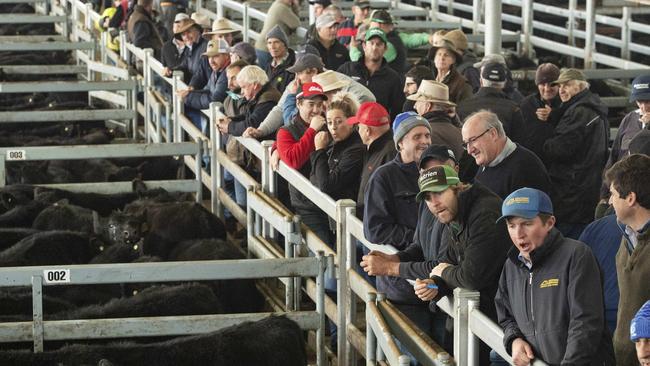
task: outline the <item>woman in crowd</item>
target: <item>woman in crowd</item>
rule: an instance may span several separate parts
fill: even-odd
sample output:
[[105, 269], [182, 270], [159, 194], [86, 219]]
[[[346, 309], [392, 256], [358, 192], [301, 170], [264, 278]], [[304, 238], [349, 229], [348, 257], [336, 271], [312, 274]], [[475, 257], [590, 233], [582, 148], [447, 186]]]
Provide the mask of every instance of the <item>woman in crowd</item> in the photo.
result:
[[472, 96], [472, 87], [462, 75], [457, 71], [455, 67], [458, 61], [462, 60], [462, 56], [456, 49], [453, 43], [443, 36], [430, 49], [428, 55], [429, 63], [437, 81], [446, 84], [449, 89], [449, 96], [451, 101], [457, 104], [463, 100]]

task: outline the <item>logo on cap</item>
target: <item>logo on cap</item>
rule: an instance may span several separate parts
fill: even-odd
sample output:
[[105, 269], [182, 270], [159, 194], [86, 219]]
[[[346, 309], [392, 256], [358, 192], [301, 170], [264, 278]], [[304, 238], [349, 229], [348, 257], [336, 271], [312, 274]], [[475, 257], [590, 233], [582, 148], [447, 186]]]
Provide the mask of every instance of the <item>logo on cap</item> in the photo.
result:
[[322, 93], [323, 92], [321, 88], [315, 85], [313, 85], [309, 87], [308, 91], [311, 92], [318, 92]]
[[530, 202], [529, 197], [515, 197], [510, 199], [506, 202], [506, 206], [509, 206], [515, 204], [527, 204]]
[[646, 83], [641, 83], [643, 84], [637, 84], [633, 85], [633, 88], [636, 89], [648, 89], [650, 84]]

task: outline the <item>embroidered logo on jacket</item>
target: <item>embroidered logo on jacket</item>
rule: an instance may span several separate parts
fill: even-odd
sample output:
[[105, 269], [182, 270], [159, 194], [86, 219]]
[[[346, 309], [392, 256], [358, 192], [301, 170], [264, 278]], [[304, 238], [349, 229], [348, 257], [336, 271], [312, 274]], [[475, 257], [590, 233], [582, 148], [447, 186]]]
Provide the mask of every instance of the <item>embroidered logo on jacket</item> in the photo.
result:
[[544, 288], [558, 286], [559, 284], [559, 279], [555, 278], [556, 279], [547, 279], [543, 281], [540, 285], [540, 288]]

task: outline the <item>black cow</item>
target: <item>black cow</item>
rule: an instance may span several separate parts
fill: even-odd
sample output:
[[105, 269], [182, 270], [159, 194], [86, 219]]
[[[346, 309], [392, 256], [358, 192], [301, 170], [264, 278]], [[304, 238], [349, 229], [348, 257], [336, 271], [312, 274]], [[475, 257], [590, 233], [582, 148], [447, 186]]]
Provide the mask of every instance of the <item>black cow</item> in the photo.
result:
[[[32, 317], [32, 303], [33, 301], [31, 288], [23, 287], [15, 287], [13, 288], [0, 288], [0, 314], [3, 316], [2, 321], [29, 321]], [[75, 309], [73, 304], [62, 299], [43, 294], [43, 310], [49, 313], [58, 313], [68, 311]]]
[[6, 250], [0, 252], [0, 266], [26, 266], [76, 264], [85, 264], [98, 254], [103, 243], [91, 238], [86, 234], [78, 232], [66, 231], [47, 231], [34, 234], [25, 238]]
[[0, 228], [0, 251], [7, 249], [26, 237], [39, 232], [39, 230], [27, 228]]
[[[264, 305], [264, 299], [261, 293], [257, 290], [254, 280], [250, 279], [237, 279], [233, 280], [218, 280], [209, 282], [216, 294], [222, 301], [228, 313], [245, 313], [261, 311]], [[185, 241], [177, 244], [170, 253], [168, 260], [173, 261], [219, 260], [240, 259], [245, 259], [244, 255], [235, 246], [224, 240], [218, 239], [195, 239], [197, 240]]]
[[35, 219], [32, 225], [32, 228], [45, 231], [50, 230], [66, 230], [83, 232], [89, 234], [95, 234], [95, 218], [99, 216], [93, 210], [70, 204], [64, 199], [44, 209]]
[[33, 222], [36, 218], [48, 205], [38, 201], [31, 201], [24, 204], [17, 205], [10, 209], [0, 215], [0, 227], [9, 228], [14, 228], [19, 227], [28, 228], [32, 226]]
[[29, 351], [0, 351], [0, 363], [16, 366], [57, 366], [61, 363], [65, 365], [97, 365], [103, 359], [103, 365], [124, 366], [156, 365], [161, 366], [196, 365], [227, 366], [237, 365], [258, 366], [307, 366], [305, 343], [301, 329], [296, 323], [283, 316], [272, 316], [256, 322], [246, 322], [211, 333], [193, 336], [181, 337], [168, 341], [150, 344], [118, 343], [105, 346], [95, 345], [70, 345], [55, 351], [36, 353]]

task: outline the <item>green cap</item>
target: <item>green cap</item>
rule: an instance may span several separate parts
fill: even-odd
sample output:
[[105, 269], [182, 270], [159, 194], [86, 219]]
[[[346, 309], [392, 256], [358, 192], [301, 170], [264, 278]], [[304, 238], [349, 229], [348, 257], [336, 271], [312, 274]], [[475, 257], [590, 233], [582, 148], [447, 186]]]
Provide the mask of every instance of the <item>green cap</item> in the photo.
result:
[[457, 172], [451, 167], [447, 165], [438, 165], [440, 166], [435, 166], [421, 173], [418, 182], [420, 190], [416, 197], [416, 201], [422, 201], [424, 198], [427, 192], [441, 192], [454, 185], [460, 183]]
[[561, 70], [560, 74], [557, 80], [551, 82], [551, 85], [556, 85], [565, 83], [569, 81], [574, 80], [586, 81], [585, 75], [579, 70], [572, 68], [566, 68]]
[[388, 42], [385, 32], [379, 28], [375, 27], [376, 28], [371, 28], [366, 31], [365, 37], [365, 41], [367, 41], [374, 37], [378, 37], [381, 38], [384, 43], [387, 44]]

